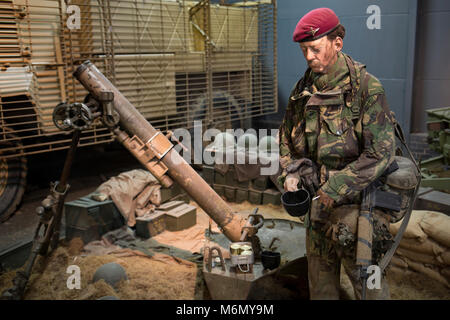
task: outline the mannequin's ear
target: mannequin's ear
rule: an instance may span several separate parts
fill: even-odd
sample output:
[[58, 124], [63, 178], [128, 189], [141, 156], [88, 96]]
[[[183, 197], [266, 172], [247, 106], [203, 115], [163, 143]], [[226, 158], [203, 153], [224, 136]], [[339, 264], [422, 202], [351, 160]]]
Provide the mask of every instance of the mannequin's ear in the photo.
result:
[[338, 52], [342, 50], [343, 46], [343, 39], [339, 36], [335, 38], [334, 43], [335, 50]]

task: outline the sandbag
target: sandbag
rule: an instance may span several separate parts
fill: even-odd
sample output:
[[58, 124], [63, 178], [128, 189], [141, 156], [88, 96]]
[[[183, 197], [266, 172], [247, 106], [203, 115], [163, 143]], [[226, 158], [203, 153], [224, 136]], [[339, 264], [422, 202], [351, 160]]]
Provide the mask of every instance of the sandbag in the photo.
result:
[[444, 264], [439, 262], [437, 258], [433, 255], [429, 255], [409, 250], [408, 249], [398, 248], [397, 250], [397, 254], [404, 257], [416, 262], [433, 265], [440, 266]]
[[438, 256], [438, 260], [443, 262], [442, 263], [445, 265], [450, 266], [450, 250], [448, 250], [442, 253], [442, 254]]
[[[427, 234], [421, 229], [420, 223], [424, 216], [426, 211], [413, 210], [407, 227], [403, 235], [404, 238], [411, 238], [416, 239], [422, 243], [427, 239]], [[397, 234], [403, 220], [398, 222], [390, 225], [390, 230], [393, 235]]]
[[436, 242], [429, 238], [422, 242], [416, 239], [406, 238], [402, 238], [401, 243], [400, 241], [399, 247], [402, 248], [410, 250], [416, 252], [429, 255], [438, 256], [444, 252], [445, 252], [446, 248], [440, 245]]
[[411, 269], [421, 273], [429, 277], [442, 283], [448, 287], [450, 288], [450, 285], [446, 278], [441, 274], [437, 268], [426, 267], [426, 266], [421, 263], [410, 261], [412, 260], [406, 259], [406, 262]]
[[450, 217], [442, 213], [433, 211], [425, 211], [426, 213], [420, 223], [422, 230], [430, 237], [449, 248], [450, 246]]
[[390, 264], [393, 266], [397, 266], [396, 267], [405, 269], [408, 268], [408, 264], [403, 260], [403, 258], [396, 255], [394, 255], [391, 260]]
[[388, 278], [390, 274], [400, 275], [404, 275], [406, 270], [403, 268], [393, 265], [390, 264], [388, 268], [386, 270], [388, 276]]
[[441, 274], [449, 281], [450, 281], [450, 268], [444, 268], [441, 270]]

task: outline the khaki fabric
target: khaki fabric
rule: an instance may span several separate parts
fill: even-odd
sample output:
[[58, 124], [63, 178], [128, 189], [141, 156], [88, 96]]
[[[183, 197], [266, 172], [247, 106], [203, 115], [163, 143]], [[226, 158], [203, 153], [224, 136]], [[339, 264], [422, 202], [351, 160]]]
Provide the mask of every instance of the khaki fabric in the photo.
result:
[[117, 176], [112, 178], [100, 185], [91, 197], [98, 201], [104, 200], [108, 198], [112, 200], [127, 222], [127, 225], [131, 227], [135, 225], [136, 221], [136, 216], [142, 216], [155, 210], [155, 205], [159, 205], [161, 201], [160, 190], [160, 186], [158, 180], [147, 170], [137, 169], [121, 173]]

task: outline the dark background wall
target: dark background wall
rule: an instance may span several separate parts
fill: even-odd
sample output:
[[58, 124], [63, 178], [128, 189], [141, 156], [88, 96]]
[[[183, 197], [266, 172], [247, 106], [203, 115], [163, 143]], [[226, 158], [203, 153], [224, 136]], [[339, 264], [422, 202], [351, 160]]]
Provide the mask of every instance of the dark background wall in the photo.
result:
[[[306, 64], [298, 45], [292, 41], [292, 33], [299, 19], [310, 10], [320, 7], [328, 7], [334, 10], [346, 28], [343, 51], [349, 54], [356, 60], [366, 64], [367, 70], [378, 78], [385, 88], [390, 107], [395, 113], [405, 132], [422, 133], [421, 140], [426, 130], [426, 109], [450, 105], [450, 65], [448, 61], [450, 56], [450, 1], [445, 0], [304, 0], [278, 0], [277, 28], [278, 46], [278, 77], [279, 113], [258, 119], [261, 126], [274, 128], [279, 125], [284, 114], [290, 90], [306, 69]], [[378, 5], [381, 11], [381, 28], [372, 30], [367, 27], [366, 22], [370, 14], [365, 12], [370, 5]]]
[[426, 109], [436, 108], [450, 106], [450, 1], [446, 0], [425, 0], [419, 2], [417, 35], [416, 48], [416, 57], [414, 82], [413, 105], [411, 132], [415, 133], [426, 132]]

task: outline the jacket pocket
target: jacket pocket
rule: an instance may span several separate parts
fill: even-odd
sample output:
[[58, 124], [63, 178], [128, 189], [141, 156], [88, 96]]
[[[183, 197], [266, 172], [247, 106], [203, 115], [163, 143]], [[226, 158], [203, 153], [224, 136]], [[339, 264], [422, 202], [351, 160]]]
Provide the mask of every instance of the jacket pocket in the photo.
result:
[[353, 129], [353, 125], [350, 118], [348, 119], [342, 115], [342, 108], [336, 108], [336, 111], [327, 111], [322, 117], [322, 124], [319, 136], [318, 149], [319, 154], [318, 155], [324, 164], [333, 169], [339, 169], [349, 162], [355, 160], [359, 155], [359, 147], [358, 140]]
[[324, 116], [324, 118], [323, 119], [329, 132], [333, 135], [337, 137], [343, 137], [347, 132], [347, 131], [350, 127], [349, 123], [348, 123], [347, 119], [341, 117], [338, 113], [334, 116]]

